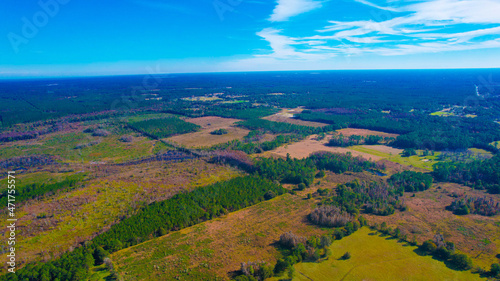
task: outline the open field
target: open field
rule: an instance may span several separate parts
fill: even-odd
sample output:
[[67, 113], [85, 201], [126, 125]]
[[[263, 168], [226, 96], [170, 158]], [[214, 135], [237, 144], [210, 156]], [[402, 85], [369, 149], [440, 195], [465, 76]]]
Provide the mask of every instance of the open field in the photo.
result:
[[[390, 147], [382, 145], [361, 145], [359, 146], [355, 146], [349, 147], [349, 149], [360, 152], [377, 156], [390, 161], [396, 163], [406, 166], [410, 166], [416, 168], [423, 169], [428, 171], [432, 171], [432, 165], [438, 162], [437, 159], [440, 153], [435, 151], [434, 155], [424, 156], [415, 155], [408, 157], [403, 157], [399, 154], [404, 150]], [[422, 151], [416, 151], [421, 155]]]
[[321, 127], [329, 125], [325, 123], [324, 123], [308, 121], [305, 121], [293, 118], [295, 113], [300, 113], [302, 110], [302, 108], [297, 108], [293, 109], [283, 109], [278, 113], [265, 117], [261, 118], [263, 119], [271, 121], [288, 123], [292, 124], [299, 125], [314, 127]]
[[337, 147], [331, 147], [324, 145], [329, 142], [327, 139], [317, 140], [317, 136], [313, 135], [306, 138], [305, 140], [287, 145], [278, 148], [269, 152], [264, 153], [263, 155], [268, 155], [272, 154], [284, 157], [289, 153], [292, 158], [303, 158], [308, 157], [311, 153], [319, 151], [325, 151], [337, 153], [350, 153], [354, 156], [360, 156], [368, 160], [377, 161], [383, 159], [383, 157], [363, 152], [361, 152], [347, 148]]
[[[98, 161], [121, 162], [153, 154], [153, 148], [156, 141], [141, 136], [136, 133], [130, 131], [120, 132], [113, 132], [108, 136], [93, 136], [89, 133], [83, 133], [84, 127], [74, 125], [73, 129], [53, 133], [41, 136], [36, 139], [5, 143], [0, 143], [0, 159], [6, 159], [21, 155], [44, 154], [52, 155], [60, 157], [63, 162], [81, 162]], [[119, 139], [124, 135], [128, 135], [132, 136], [132, 142], [123, 142]]]
[[366, 137], [367, 136], [371, 135], [375, 135], [383, 137], [391, 137], [395, 138], [400, 135], [396, 134], [393, 134], [376, 131], [365, 129], [347, 128], [345, 129], [337, 130], [336, 133], [341, 134], [345, 136], [358, 135]]
[[456, 115], [450, 112], [442, 111], [436, 111], [438, 112], [434, 112], [429, 115], [435, 116], [439, 116], [444, 117], [452, 116]]
[[126, 280], [170, 280], [177, 276], [182, 280], [203, 280], [213, 274], [225, 280], [229, 279], [228, 272], [239, 270], [241, 262], [255, 261], [262, 260], [274, 265], [278, 255], [278, 251], [272, 244], [277, 241], [282, 233], [291, 230], [300, 235], [309, 236], [325, 233], [320, 229], [305, 222], [305, 217], [315, 206], [314, 201], [301, 199], [304, 197], [287, 194], [279, 197], [230, 214], [226, 216], [175, 232], [153, 240], [122, 250], [111, 255], [114, 265]]
[[[464, 216], [458, 216], [444, 209], [456, 198], [450, 197], [453, 193], [462, 195], [464, 193], [470, 196], [492, 198], [497, 201], [500, 201], [500, 195], [491, 195], [480, 190], [476, 190], [456, 184], [448, 183], [437, 183], [430, 189], [423, 192], [416, 193], [414, 197], [407, 193], [404, 197], [408, 209], [404, 212], [397, 211], [393, 215], [385, 217], [370, 215], [364, 215], [370, 223], [379, 223], [386, 222], [388, 226], [394, 228], [399, 227], [402, 232], [408, 235], [410, 240], [414, 235], [419, 243], [432, 238], [437, 233], [443, 234], [446, 240], [454, 242], [458, 250], [467, 254], [473, 259], [475, 265], [488, 269], [492, 263], [497, 263], [499, 259], [495, 256], [500, 248], [500, 216], [489, 217], [471, 214]], [[442, 187], [437, 190], [437, 186]]]
[[[430, 256], [421, 256], [414, 252], [416, 247], [401, 243], [394, 239], [381, 236], [364, 226], [353, 234], [338, 241], [334, 241], [330, 247], [332, 254], [327, 260], [317, 263], [300, 263], [295, 265], [296, 272], [293, 281], [325, 280], [384, 280], [461, 280], [465, 281], [476, 280], [487, 280], [469, 271], [457, 271], [447, 268], [443, 262], [434, 259]], [[338, 260], [346, 251], [352, 255], [349, 260]], [[279, 280], [277, 277], [269, 280]]]
[[[166, 140], [188, 147], [207, 147], [237, 139], [241, 139], [251, 131], [234, 126], [234, 123], [242, 120], [236, 119], [209, 116], [207, 117], [194, 118], [186, 119], [185, 121], [196, 124], [202, 127], [198, 132], [189, 133], [171, 137]], [[225, 129], [229, 132], [223, 135], [212, 135], [211, 132], [218, 129]]]
[[[17, 239], [20, 245], [17, 260], [22, 261], [45, 260], [52, 256], [56, 256], [81, 243], [90, 239], [99, 232], [107, 229], [122, 218], [132, 215], [140, 206], [156, 201], [164, 200], [183, 190], [187, 190], [236, 177], [242, 174], [232, 168], [210, 164], [200, 160], [190, 160], [183, 162], [164, 164], [160, 162], [145, 163], [131, 167], [103, 166], [96, 165], [88, 172], [92, 175], [100, 175], [101, 177], [86, 182], [84, 187], [64, 193], [60, 193], [42, 200], [31, 200], [17, 207]], [[6, 213], [0, 215], [2, 228], [1, 237], [5, 240], [6, 230]]]

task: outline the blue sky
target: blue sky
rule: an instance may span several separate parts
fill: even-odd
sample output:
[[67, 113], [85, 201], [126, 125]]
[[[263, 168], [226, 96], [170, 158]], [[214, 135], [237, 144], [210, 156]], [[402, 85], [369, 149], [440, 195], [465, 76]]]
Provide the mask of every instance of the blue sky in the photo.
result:
[[428, 68], [457, 68], [500, 67], [500, 0], [436, 0], [428, 1], [372, 0], [186, 0], [182, 1], [160, 0], [39, 0], [5, 0], [0, 2], [0, 77], [15, 77], [160, 73], [290, 70]]

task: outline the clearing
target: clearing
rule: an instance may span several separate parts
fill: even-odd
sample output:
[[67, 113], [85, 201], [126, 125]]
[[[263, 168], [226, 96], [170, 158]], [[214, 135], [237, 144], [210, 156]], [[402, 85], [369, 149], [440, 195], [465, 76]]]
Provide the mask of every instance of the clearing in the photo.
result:
[[350, 153], [354, 156], [360, 156], [368, 160], [377, 161], [383, 159], [383, 157], [342, 147], [331, 147], [324, 145], [329, 142], [326, 138], [322, 140], [317, 140], [317, 135], [313, 135], [306, 138], [305, 140], [298, 142], [279, 147], [269, 152], [264, 153], [263, 155], [267, 155], [272, 154], [284, 157], [289, 153], [292, 158], [299, 158], [299, 159], [308, 157], [311, 153], [319, 151], [325, 151], [337, 153]]
[[[468, 271], [456, 271], [446, 267], [444, 263], [434, 259], [430, 256], [421, 256], [415, 253], [416, 247], [401, 243], [394, 239], [382, 236], [366, 227], [363, 227], [353, 234], [338, 241], [334, 241], [330, 247], [332, 254], [327, 260], [317, 263], [300, 263], [295, 265], [296, 272], [293, 280], [302, 280], [306, 281], [313, 280], [415, 280], [462, 280], [466, 281], [477, 280], [486, 280]], [[352, 255], [349, 260], [338, 260], [346, 251]], [[276, 277], [269, 280], [278, 280]]]
[[304, 121], [299, 119], [294, 119], [294, 114], [299, 113], [304, 109], [301, 108], [297, 108], [293, 109], [283, 109], [278, 113], [265, 117], [261, 118], [263, 119], [271, 121], [287, 123], [298, 125], [314, 127], [321, 127], [329, 125], [325, 123], [324, 123], [308, 121]]
[[[213, 116], [206, 116], [208, 117], [193, 118], [187, 119], [184, 121], [196, 124], [202, 127], [199, 131], [175, 136], [168, 138], [167, 140], [190, 148], [201, 147], [208, 147], [237, 139], [242, 139], [251, 131], [237, 127], [233, 124], [241, 120], [237, 119], [217, 117]], [[211, 132], [218, 129], [226, 129], [228, 133], [223, 135], [212, 135]]]

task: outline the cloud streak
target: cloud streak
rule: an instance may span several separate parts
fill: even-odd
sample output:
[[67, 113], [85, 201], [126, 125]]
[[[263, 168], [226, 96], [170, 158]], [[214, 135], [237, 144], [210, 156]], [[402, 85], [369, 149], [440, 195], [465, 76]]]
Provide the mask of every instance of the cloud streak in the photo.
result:
[[272, 13], [268, 21], [275, 22], [281, 22], [289, 20], [290, 18], [300, 14], [308, 12], [321, 7], [322, 6], [321, 2], [313, 0], [277, 0], [277, 4]]
[[[500, 0], [448, 0], [412, 1], [399, 7], [379, 5], [365, 0], [351, 0], [367, 7], [383, 10], [385, 20], [377, 21], [376, 17], [352, 21], [340, 21], [336, 19], [325, 20], [328, 24], [315, 30], [310, 30], [311, 36], [296, 37], [284, 35], [291, 31], [267, 28], [256, 34], [268, 42], [273, 52], [266, 54], [261, 54], [254, 56], [261, 58], [266, 57], [274, 59], [305, 59], [318, 60], [329, 59], [339, 55], [352, 55], [375, 54], [383, 56], [391, 56], [441, 52], [473, 50], [500, 47]], [[294, 15], [317, 8], [322, 4], [318, 2], [299, 0], [278, 0], [278, 5], [271, 16], [270, 21], [280, 21], [287, 20]]]

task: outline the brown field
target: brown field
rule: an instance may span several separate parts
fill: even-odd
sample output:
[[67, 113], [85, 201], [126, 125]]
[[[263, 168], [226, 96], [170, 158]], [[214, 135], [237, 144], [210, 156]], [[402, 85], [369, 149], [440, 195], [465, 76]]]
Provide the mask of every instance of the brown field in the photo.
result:
[[[242, 120], [227, 118], [207, 116], [207, 117], [194, 118], [186, 119], [185, 121], [202, 126], [201, 131], [174, 136], [167, 139], [169, 141], [192, 148], [197, 147], [207, 147], [237, 139], [241, 139], [249, 133], [249, 130], [234, 126], [234, 123]], [[229, 134], [221, 135], [213, 135], [209, 133], [218, 129], [226, 129]]]
[[375, 131], [364, 129], [347, 128], [345, 129], [337, 130], [336, 132], [345, 136], [358, 135], [362, 136], [377, 135], [383, 137], [393, 137], [395, 138], [400, 135], [396, 134], [393, 134], [376, 131]]
[[[184, 162], [170, 163], [154, 162], [122, 167], [118, 166], [92, 165], [85, 165], [85, 169], [90, 175], [98, 177], [85, 182], [84, 186], [68, 192], [56, 194], [44, 199], [27, 201], [16, 208], [17, 220], [17, 238], [20, 248], [17, 260], [22, 263], [37, 260], [44, 260], [61, 254], [71, 248], [92, 238], [98, 233], [107, 229], [123, 217], [127, 217], [143, 204], [164, 200], [183, 190], [188, 190], [220, 181], [228, 180], [242, 173], [230, 167], [216, 165], [200, 160], [188, 160]], [[3, 222], [0, 237], [4, 237], [8, 234], [6, 230], [6, 213], [1, 213], [0, 218]]]
[[[471, 214], [464, 216], [458, 216], [444, 209], [455, 199], [448, 195], [454, 192], [458, 194], [466, 194], [470, 196], [481, 197], [490, 197], [497, 201], [500, 201], [500, 195], [491, 195], [479, 190], [472, 190], [471, 188], [451, 183], [437, 183], [430, 189], [426, 191], [417, 193], [415, 197], [411, 197], [411, 194], [405, 194], [405, 200], [408, 207], [408, 211], [402, 212], [397, 211], [393, 215], [385, 217], [370, 215], [364, 215], [370, 223], [379, 223], [386, 222], [388, 226], [394, 228], [399, 227], [402, 232], [407, 234], [410, 240], [414, 235], [419, 243], [432, 238], [437, 233], [442, 233], [447, 241], [451, 241], [455, 243], [457, 250], [465, 253], [473, 259], [475, 265], [488, 269], [491, 264], [498, 262], [497, 254], [500, 247], [500, 216], [488, 217], [479, 215]], [[438, 185], [442, 189], [437, 189]]]
[[298, 125], [308, 126], [315, 127], [321, 127], [329, 125], [325, 123], [324, 123], [308, 121], [305, 121], [293, 118], [294, 114], [302, 111], [302, 108], [298, 108], [294, 109], [282, 109], [282, 111], [273, 115], [261, 118], [263, 119], [271, 121], [287, 123]]
[[[306, 217], [316, 205], [315, 200], [304, 200], [302, 196], [294, 196], [287, 194], [279, 197], [207, 222], [128, 248], [112, 254], [111, 258], [118, 270], [126, 280], [167, 280], [178, 275], [182, 276], [186, 269], [193, 272], [213, 274], [228, 280], [228, 273], [239, 270], [241, 263], [251, 261], [264, 261], [274, 265], [279, 254], [274, 244], [282, 233], [290, 231], [303, 236], [319, 235], [326, 232], [308, 223]], [[187, 280], [199, 280], [201, 279], [186, 276]]]
[[336, 147], [331, 147], [324, 145], [329, 142], [326, 138], [322, 140], [316, 140], [316, 135], [306, 137], [308, 138], [304, 140], [299, 142], [287, 145], [265, 153], [264, 155], [272, 154], [284, 157], [289, 153], [292, 158], [303, 158], [308, 157], [311, 153], [319, 151], [325, 151], [337, 153], [345, 153], [350, 152], [354, 156], [360, 156], [368, 160], [377, 161], [383, 159], [383, 157], [378, 156], [362, 152], [355, 151], [348, 148]]

